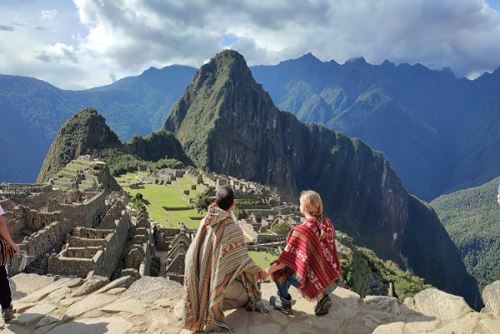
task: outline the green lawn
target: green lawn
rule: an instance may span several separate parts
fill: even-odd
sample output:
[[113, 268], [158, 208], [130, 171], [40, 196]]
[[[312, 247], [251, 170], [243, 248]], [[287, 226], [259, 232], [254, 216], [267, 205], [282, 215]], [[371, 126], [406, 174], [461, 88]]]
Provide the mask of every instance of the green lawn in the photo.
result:
[[277, 256], [273, 254], [268, 252], [258, 251], [249, 251], [249, 253], [250, 257], [254, 260], [257, 265], [264, 269], [270, 266], [271, 262], [277, 259]]
[[[186, 176], [178, 179], [168, 186], [153, 184], [145, 184], [143, 189], [132, 189], [128, 186], [132, 183], [136, 182], [139, 173], [128, 173], [117, 178], [118, 183], [122, 186], [124, 190], [132, 196], [138, 193], [142, 194], [144, 199], [150, 203], [146, 207], [150, 217], [160, 224], [170, 227], [177, 227], [177, 222], [182, 222], [189, 228], [197, 228], [199, 224], [199, 219], [192, 219], [189, 217], [198, 216], [203, 216], [205, 212], [199, 213], [194, 209], [175, 211], [167, 211], [162, 207], [184, 207], [189, 206], [189, 199], [194, 197], [199, 193], [205, 190], [205, 186], [197, 185], [197, 190], [190, 190], [191, 187], [196, 182], [190, 177]], [[182, 192], [189, 189], [190, 191], [189, 197]]]

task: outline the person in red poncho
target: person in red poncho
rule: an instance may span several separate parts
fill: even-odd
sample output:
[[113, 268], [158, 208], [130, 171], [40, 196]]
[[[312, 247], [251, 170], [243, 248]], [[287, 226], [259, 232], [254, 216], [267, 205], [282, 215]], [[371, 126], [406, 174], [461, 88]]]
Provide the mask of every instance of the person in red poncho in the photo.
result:
[[300, 200], [300, 210], [307, 220], [301, 224], [296, 226], [289, 232], [286, 245], [279, 257], [266, 271], [266, 275], [271, 275], [278, 288], [277, 296], [271, 296], [270, 303], [274, 308], [288, 314], [292, 312], [292, 300], [288, 291], [291, 285], [296, 287], [306, 299], [316, 301], [315, 314], [319, 316], [327, 314], [332, 304], [329, 294], [336, 287], [335, 283], [337, 279], [341, 277], [341, 267], [335, 243], [335, 232], [331, 220], [323, 217], [323, 205], [320, 195], [316, 192], [309, 190], [301, 193]]

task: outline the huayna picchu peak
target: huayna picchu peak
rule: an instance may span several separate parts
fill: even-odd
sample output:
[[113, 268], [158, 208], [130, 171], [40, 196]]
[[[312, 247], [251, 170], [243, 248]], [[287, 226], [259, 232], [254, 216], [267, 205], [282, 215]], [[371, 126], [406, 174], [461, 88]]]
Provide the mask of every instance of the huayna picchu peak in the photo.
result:
[[105, 118], [92, 108], [85, 108], [69, 119], [60, 129], [46, 156], [38, 177], [38, 182], [47, 182], [51, 176], [55, 174], [71, 161], [82, 155], [89, 155], [103, 160], [108, 163], [114, 175], [120, 174], [136, 167], [141, 164], [155, 163], [159, 165], [164, 164], [176, 164], [175, 161], [181, 164], [191, 164], [190, 159], [185, 155], [181, 145], [172, 133], [161, 129], [154, 132], [148, 136], [144, 137], [136, 135], [126, 144], [122, 143], [117, 136], [106, 123]]
[[463, 295], [471, 305], [478, 307], [481, 303], [477, 283], [467, 272], [457, 250], [432, 209], [408, 193], [386, 159], [358, 139], [353, 139], [319, 125], [303, 124], [292, 114], [278, 110], [268, 94], [253, 78], [243, 57], [235, 51], [225, 50], [201, 67], [175, 106], [164, 127], [174, 132], [190, 158], [200, 168], [262, 183], [271, 186], [289, 200], [293, 200], [301, 190], [310, 188], [321, 192], [327, 214], [332, 216], [339, 229], [347, 233], [362, 245], [372, 249], [383, 258], [392, 260], [422, 277], [429, 283], [446, 291]]
[[122, 144], [116, 134], [106, 125], [104, 117], [98, 114], [96, 110], [91, 108], [87, 108], [73, 116], [63, 125], [59, 131], [55, 140], [50, 148], [38, 177], [38, 182], [46, 182], [50, 177], [61, 169], [78, 156], [91, 153], [93, 151], [103, 150], [107, 148], [119, 148]]

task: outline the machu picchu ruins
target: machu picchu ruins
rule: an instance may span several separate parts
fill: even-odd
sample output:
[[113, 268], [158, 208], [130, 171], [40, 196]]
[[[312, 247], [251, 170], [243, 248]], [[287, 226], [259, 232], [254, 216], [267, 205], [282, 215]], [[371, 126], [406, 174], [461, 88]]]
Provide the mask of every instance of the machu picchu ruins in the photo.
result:
[[[21, 252], [13, 258], [11, 269], [17, 292], [26, 291], [26, 297], [17, 297], [19, 317], [7, 328], [21, 332], [54, 333], [72, 329], [75, 322], [96, 318], [109, 322], [113, 332], [186, 333], [180, 326], [180, 296], [184, 280], [185, 256], [204, 212], [204, 208], [196, 208], [200, 196], [211, 202], [217, 186], [230, 185], [235, 191], [238, 221], [256, 263], [262, 254], [264, 265], [274, 259], [283, 246], [287, 229], [302, 222], [297, 205], [285, 201], [268, 187], [253, 182], [188, 167], [184, 169], [152, 169], [142, 166], [135, 172], [114, 178], [105, 163], [84, 155], [71, 162], [43, 184], [0, 184], [0, 204], [5, 210], [12, 235], [21, 248]], [[333, 319], [344, 319], [338, 323], [343, 333], [367, 333], [379, 326], [379, 333], [386, 333], [384, 323], [400, 322], [404, 328], [420, 328], [405, 322], [428, 321], [418, 314], [416, 305], [419, 291], [429, 288], [422, 280], [400, 270], [393, 264], [380, 260], [370, 251], [356, 246], [350, 237], [338, 230], [336, 242], [345, 272], [344, 278], [353, 291], [339, 287], [334, 293], [334, 299], [352, 313], [341, 315], [333, 311]], [[491, 325], [490, 316], [469, 311], [463, 311], [484, 329]], [[297, 322], [283, 318], [272, 333], [290, 333], [291, 328], [300, 327]], [[424, 328], [447, 328], [459, 320], [444, 320], [440, 318]], [[249, 320], [250, 333], [272, 324], [260, 319]], [[170, 327], [153, 318], [157, 309], [165, 312]], [[305, 309], [300, 321], [306, 321], [309, 310], [298, 295], [299, 309]], [[249, 327], [230, 320], [237, 333], [246, 333]], [[369, 316], [370, 322], [357, 323], [355, 314]], [[264, 296], [272, 292], [271, 284], [263, 284]], [[40, 286], [40, 291], [32, 290], [26, 280]], [[144, 315], [146, 320], [142, 322], [136, 321], [136, 315]], [[313, 332], [323, 327], [318, 323], [311, 326]], [[112, 318], [112, 314], [120, 314], [123, 318]], [[158, 191], [163, 202], [155, 198]], [[237, 317], [244, 316], [237, 310]]]
[[[152, 220], [145, 209], [137, 210], [128, 206], [128, 196], [110, 174], [105, 163], [93, 159], [87, 155], [72, 161], [49, 179], [46, 184], [0, 184], [0, 203], [5, 210], [13, 238], [20, 244], [21, 253], [14, 257], [11, 269], [13, 273], [23, 272], [61, 276], [86, 278], [94, 275], [115, 278], [133, 273], [134, 278], [149, 275], [166, 277], [182, 283], [184, 272], [184, 257], [196, 229], [186, 227], [185, 223], [172, 221], [170, 227]], [[261, 243], [264, 250], [270, 250], [269, 245], [278, 246], [283, 237], [270, 233], [272, 226], [280, 222], [296, 223], [300, 221], [296, 206], [283, 202], [280, 197], [268, 188], [258, 184], [213, 173], [205, 173], [189, 168], [184, 170], [163, 169], [150, 171], [135, 178], [129, 185], [131, 189], [140, 189], [146, 184], [169, 186], [177, 179], [184, 177], [192, 181], [179, 191], [185, 196], [201, 186], [208, 193], [213, 192], [217, 186], [229, 184], [235, 189], [240, 208], [245, 217], [239, 220], [252, 248], [258, 250]], [[186, 206], [163, 207], [167, 211], [193, 210], [192, 197]], [[191, 217], [197, 223], [203, 216], [198, 214]]]

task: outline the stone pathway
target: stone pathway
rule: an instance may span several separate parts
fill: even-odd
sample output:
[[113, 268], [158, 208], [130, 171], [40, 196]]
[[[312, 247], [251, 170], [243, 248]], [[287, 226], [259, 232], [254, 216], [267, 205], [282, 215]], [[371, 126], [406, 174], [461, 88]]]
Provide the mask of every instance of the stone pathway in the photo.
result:
[[[102, 288], [102, 280], [58, 279], [30, 274], [15, 275], [12, 281], [15, 292], [15, 306], [19, 312], [17, 318], [6, 326], [0, 319], [1, 333], [28, 333], [45, 334], [80, 333], [84, 334], [119, 333], [190, 333], [181, 328], [182, 307], [182, 288], [178, 283], [161, 278], [145, 277], [130, 285], [130, 280], [114, 281]], [[362, 300], [356, 293], [338, 287], [332, 295], [334, 305], [329, 314], [323, 317], [313, 316], [314, 304], [294, 294], [296, 301], [293, 313], [290, 317], [272, 309], [268, 314], [250, 313], [243, 309], [227, 311], [227, 321], [236, 333], [247, 334], [262, 333], [266, 334], [349, 333], [357, 334], [370, 333], [382, 334], [387, 333], [463, 333], [500, 334], [500, 321], [496, 316], [499, 309], [499, 281], [485, 289], [487, 295], [482, 294], [488, 307], [481, 313], [472, 311], [462, 299], [434, 289], [428, 289], [401, 304], [396, 299], [382, 296], [368, 296]], [[263, 295], [266, 300], [275, 292], [272, 284], [263, 284]], [[83, 287], [89, 292], [85, 295], [80, 295]]]

